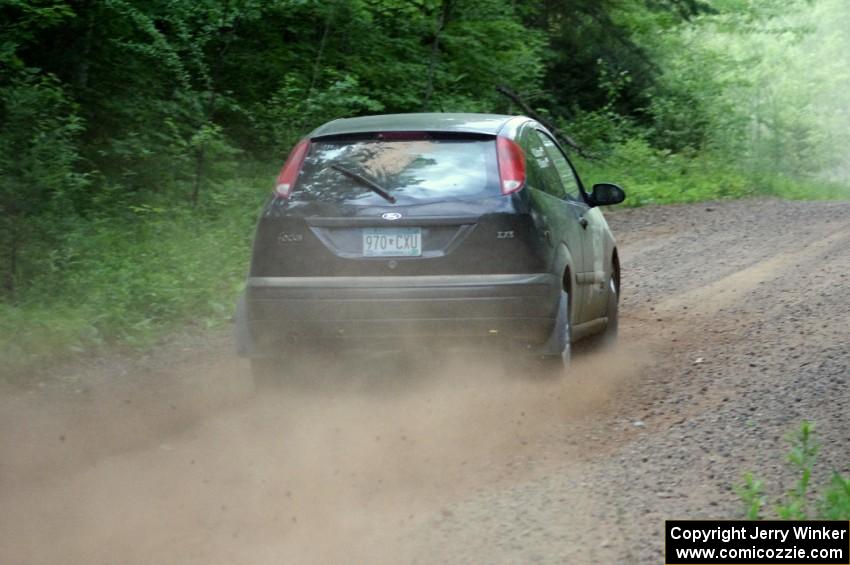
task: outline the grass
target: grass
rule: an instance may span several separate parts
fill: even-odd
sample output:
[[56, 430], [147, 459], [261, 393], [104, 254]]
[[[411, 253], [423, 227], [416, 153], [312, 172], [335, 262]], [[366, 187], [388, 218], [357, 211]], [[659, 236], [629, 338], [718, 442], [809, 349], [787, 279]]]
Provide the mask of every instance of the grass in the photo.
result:
[[115, 345], [145, 348], [172, 332], [190, 327], [205, 330], [227, 323], [232, 315], [236, 296], [243, 286], [253, 230], [260, 206], [268, 191], [270, 175], [258, 175], [228, 182], [207, 194], [207, 204], [198, 210], [149, 204], [126, 207], [122, 218], [94, 219], [80, 222], [60, 256], [53, 259], [54, 266], [37, 279], [16, 304], [0, 303], [0, 359], [3, 373], [18, 377], [45, 363]]
[[740, 165], [719, 156], [706, 153], [695, 155], [676, 154], [653, 148], [638, 137], [614, 146], [610, 154], [603, 160], [576, 159], [576, 165], [587, 187], [598, 182], [614, 182], [626, 188], [627, 199], [623, 206], [634, 207], [646, 205], [700, 202], [710, 200], [768, 196], [796, 200], [831, 200], [850, 199], [850, 184], [811, 177], [790, 177], [770, 171], [760, 172], [742, 169]]

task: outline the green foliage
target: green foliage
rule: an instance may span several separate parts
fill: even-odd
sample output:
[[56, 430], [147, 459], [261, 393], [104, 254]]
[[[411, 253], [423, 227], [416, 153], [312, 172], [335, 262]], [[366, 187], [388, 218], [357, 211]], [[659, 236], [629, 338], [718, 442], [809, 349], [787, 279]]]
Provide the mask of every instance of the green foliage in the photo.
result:
[[16, 304], [0, 304], [0, 358], [5, 360], [3, 372], [19, 373], [46, 358], [57, 358], [107, 345], [126, 344], [145, 347], [152, 344], [166, 332], [188, 326], [203, 330], [227, 322], [232, 314], [234, 299], [243, 286], [253, 227], [257, 217], [259, 200], [269, 189], [270, 170], [246, 171], [238, 179], [209, 190], [208, 198], [195, 211], [163, 201], [159, 203], [135, 203], [126, 197], [117, 219], [115, 215], [78, 221], [62, 248], [46, 254], [44, 269], [32, 280], [25, 296]]
[[[820, 446], [814, 438], [814, 426], [811, 422], [803, 421], [795, 434], [789, 437], [791, 448], [787, 459], [798, 475], [796, 483], [787, 492], [782, 500], [776, 504], [775, 511], [778, 518], [788, 520], [826, 519], [831, 520], [850, 520], [850, 479], [834, 472], [830, 483], [824, 490], [819, 500], [811, 501], [811, 483], [814, 466]], [[751, 520], [762, 519], [761, 511], [765, 503], [762, 481], [753, 478], [752, 473], [745, 473], [743, 484], [737, 487], [737, 491], [744, 504], [746, 518]]]
[[777, 508], [777, 513], [781, 519], [796, 520], [807, 519], [807, 497], [809, 490], [813, 466], [820, 447], [813, 439], [813, 425], [807, 421], [803, 421], [795, 436], [790, 437], [792, 447], [787, 460], [800, 475], [794, 487], [787, 493], [785, 502]]
[[758, 520], [765, 502], [763, 492], [763, 482], [753, 477], [752, 473], [746, 472], [743, 478], [744, 482], [737, 487], [737, 491], [744, 504], [746, 520]]
[[819, 507], [819, 516], [827, 520], [846, 520], [850, 519], [850, 477], [844, 477], [837, 473], [834, 473], [829, 487], [824, 494]]
[[756, 194], [757, 189], [744, 174], [722, 157], [708, 152], [699, 154], [692, 152], [674, 153], [668, 150], [655, 148], [646, 140], [636, 136], [623, 142], [613, 145], [603, 161], [576, 160], [588, 187], [597, 182], [618, 182], [627, 188], [626, 206], [704, 201], [709, 199], [738, 198]]
[[58, 223], [50, 222], [48, 216], [61, 216], [86, 185], [86, 178], [72, 169], [79, 158], [74, 140], [83, 126], [57, 81], [52, 78], [26, 73], [21, 78], [17, 78], [0, 88], [0, 246], [4, 251], [0, 272], [6, 296], [12, 300], [17, 298], [19, 284], [40, 270], [40, 256], [46, 246], [56, 241], [71, 218], [65, 217]]
[[381, 112], [384, 108], [382, 103], [361, 92], [358, 81], [353, 75], [345, 75], [330, 83], [323, 90], [311, 92], [309, 84], [295, 77], [288, 77], [271, 98], [260, 114], [264, 123], [279, 125], [271, 128], [268, 135], [277, 147], [290, 147], [296, 143], [299, 137], [311, 129], [311, 125], [324, 123], [334, 119], [346, 116]]

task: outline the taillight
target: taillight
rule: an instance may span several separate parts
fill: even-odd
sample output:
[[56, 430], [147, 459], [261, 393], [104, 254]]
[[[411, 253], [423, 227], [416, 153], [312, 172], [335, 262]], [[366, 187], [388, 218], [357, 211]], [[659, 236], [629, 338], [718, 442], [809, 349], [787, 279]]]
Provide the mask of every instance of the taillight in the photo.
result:
[[277, 178], [275, 185], [275, 196], [279, 198], [289, 198], [296, 184], [298, 174], [309, 149], [310, 141], [306, 139], [299, 142], [290, 153], [286, 161]]
[[517, 143], [505, 137], [497, 137], [496, 141], [500, 179], [501, 183], [501, 194], [506, 195], [522, 190], [526, 180], [526, 175], [525, 156], [523, 151]]

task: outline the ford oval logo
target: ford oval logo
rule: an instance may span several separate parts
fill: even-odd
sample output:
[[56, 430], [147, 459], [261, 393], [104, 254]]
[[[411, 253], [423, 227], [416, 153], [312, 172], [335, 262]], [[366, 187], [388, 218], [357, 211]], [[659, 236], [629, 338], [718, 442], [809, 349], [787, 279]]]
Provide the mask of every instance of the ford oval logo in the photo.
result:
[[387, 213], [383, 213], [381, 217], [386, 220], [391, 221], [397, 220], [402, 218], [402, 214], [401, 213], [393, 212], [389, 212]]

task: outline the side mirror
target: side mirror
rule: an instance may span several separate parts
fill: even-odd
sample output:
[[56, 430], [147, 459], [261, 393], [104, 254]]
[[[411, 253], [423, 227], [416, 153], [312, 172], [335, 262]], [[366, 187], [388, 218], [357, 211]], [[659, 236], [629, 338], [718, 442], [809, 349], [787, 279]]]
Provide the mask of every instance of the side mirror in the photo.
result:
[[624, 190], [616, 184], [608, 183], [600, 183], [594, 185], [590, 196], [592, 206], [602, 206], [619, 204], [624, 201], [626, 196]]

